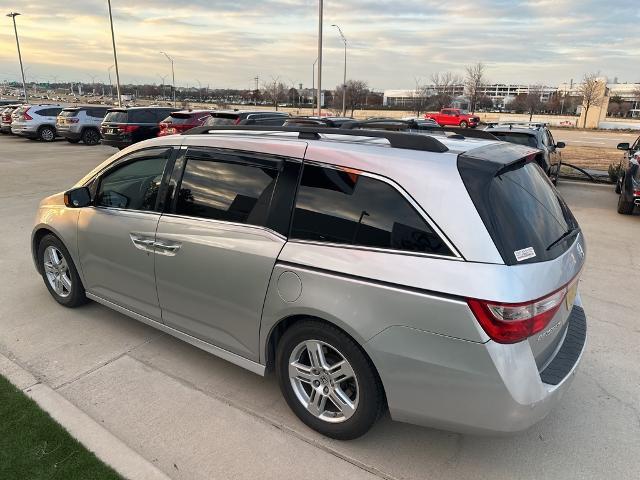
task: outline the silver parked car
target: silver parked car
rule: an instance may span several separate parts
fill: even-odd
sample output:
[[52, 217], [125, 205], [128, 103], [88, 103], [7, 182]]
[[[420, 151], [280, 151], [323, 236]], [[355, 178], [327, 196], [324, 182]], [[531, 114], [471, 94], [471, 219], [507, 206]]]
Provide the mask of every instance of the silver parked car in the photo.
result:
[[107, 112], [108, 107], [100, 106], [78, 106], [64, 108], [57, 117], [56, 122], [56, 127], [58, 135], [65, 138], [69, 143], [77, 143], [81, 141], [87, 145], [96, 145], [100, 143], [101, 137], [100, 130], [101, 124]]
[[180, 136], [169, 136], [138, 143], [109, 158], [67, 191], [41, 201], [32, 236], [33, 259], [52, 297], [63, 306], [77, 307], [90, 298], [258, 374], [275, 371], [286, 402], [304, 423], [328, 436], [345, 440], [365, 434], [386, 407], [395, 420], [467, 432], [511, 432], [525, 429], [545, 417], [567, 390], [585, 347], [586, 321], [577, 286], [585, 259], [585, 242], [574, 216], [535, 160], [538, 150], [501, 141], [370, 130], [349, 130], [318, 127], [201, 127]]
[[49, 142], [53, 141], [57, 138], [56, 123], [56, 117], [62, 110], [62, 106], [44, 104], [38, 105], [23, 105], [14, 110], [12, 114], [11, 133], [25, 137], [33, 140], [38, 139]]

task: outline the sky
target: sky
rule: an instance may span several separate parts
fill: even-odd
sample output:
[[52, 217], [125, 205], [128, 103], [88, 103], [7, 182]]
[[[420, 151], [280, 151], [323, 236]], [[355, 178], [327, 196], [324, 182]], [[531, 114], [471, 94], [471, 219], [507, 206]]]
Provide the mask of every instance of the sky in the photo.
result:
[[[371, 89], [415, 88], [416, 81], [426, 84], [433, 73], [449, 71], [462, 74], [466, 65], [483, 61], [489, 82], [555, 85], [582, 78], [586, 72], [596, 72], [621, 82], [640, 82], [640, 0], [324, 0], [323, 88], [332, 88], [343, 82], [343, 44], [333, 23], [341, 26], [348, 43], [348, 78], [367, 81]], [[313, 62], [317, 58], [318, 0], [173, 0], [112, 0], [121, 83], [136, 83], [170, 83], [171, 64], [159, 51], [165, 51], [175, 59], [176, 85], [218, 88], [253, 88], [257, 75], [261, 86], [276, 79], [288, 85], [311, 87]], [[17, 21], [27, 81], [63, 81], [108, 82], [108, 69], [113, 60], [106, 0], [0, 0], [0, 82], [19, 79], [19, 65], [11, 19], [3, 16], [10, 11], [20, 11]]]

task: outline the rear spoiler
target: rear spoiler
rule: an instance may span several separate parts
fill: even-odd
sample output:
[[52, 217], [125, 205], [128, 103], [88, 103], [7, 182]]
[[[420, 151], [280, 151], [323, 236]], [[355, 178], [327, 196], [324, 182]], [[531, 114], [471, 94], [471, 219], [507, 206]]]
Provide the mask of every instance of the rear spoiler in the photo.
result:
[[492, 144], [464, 152], [459, 155], [458, 165], [480, 170], [486, 175], [494, 177], [518, 168], [525, 164], [535, 160], [536, 155], [540, 153], [540, 150], [525, 146], [501, 142], [502, 143]]

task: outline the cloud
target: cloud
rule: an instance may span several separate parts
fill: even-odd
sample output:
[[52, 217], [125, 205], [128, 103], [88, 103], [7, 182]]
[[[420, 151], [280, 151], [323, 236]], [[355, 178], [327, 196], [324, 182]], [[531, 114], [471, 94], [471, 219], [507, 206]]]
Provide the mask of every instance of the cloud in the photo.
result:
[[[640, 81], [633, 66], [640, 53], [640, 40], [634, 33], [640, 17], [640, 4], [635, 0], [473, 0], [446, 2], [438, 0], [363, 0], [325, 1], [323, 84], [329, 88], [342, 82], [342, 43], [331, 23], [339, 24], [348, 38], [348, 77], [367, 80], [370, 86], [380, 88], [411, 88], [417, 76], [426, 79], [436, 71], [463, 72], [464, 66], [481, 60], [488, 65], [488, 75], [492, 81], [555, 84], [594, 70], [627, 81]], [[176, 81], [181, 85], [200, 83], [216, 87], [250, 88], [256, 74], [267, 80], [276, 76], [287, 83], [311, 85], [312, 62], [316, 59], [317, 0], [265, 0], [261, 1], [185, 0], [178, 3], [158, 0], [112, 1], [122, 81], [159, 82], [158, 74], [165, 75], [171, 67], [159, 51], [168, 51], [176, 60]], [[22, 15], [18, 20], [23, 57], [32, 77], [87, 80], [91, 74], [105, 82], [108, 68], [113, 62], [107, 13], [104, 0], [73, 2], [54, 0], [31, 0], [20, 7]], [[0, 80], [19, 77], [10, 18], [0, 24]]]

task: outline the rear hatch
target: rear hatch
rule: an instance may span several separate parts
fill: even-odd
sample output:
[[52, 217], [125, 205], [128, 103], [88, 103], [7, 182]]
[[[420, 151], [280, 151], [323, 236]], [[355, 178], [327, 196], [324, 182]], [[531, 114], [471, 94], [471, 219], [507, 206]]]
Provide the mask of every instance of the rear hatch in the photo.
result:
[[569, 316], [576, 296], [579, 275], [584, 263], [584, 241], [579, 225], [565, 202], [535, 160], [537, 150], [510, 144], [494, 144], [459, 156], [458, 169], [469, 194], [476, 208], [506, 265], [525, 276], [534, 269], [521, 267], [536, 263], [535, 276], [531, 282], [545, 282], [548, 292], [543, 298], [534, 298], [522, 304], [500, 304], [500, 299], [493, 299], [491, 312], [510, 315], [509, 320], [525, 314], [530, 308], [532, 319], [538, 323], [520, 339], [527, 338], [539, 368], [543, 369], [553, 357], [565, 335]]
[[75, 124], [79, 122], [78, 114], [80, 109], [74, 108], [64, 108], [60, 113], [56, 119], [56, 129], [60, 132], [67, 131], [71, 125]]
[[101, 125], [101, 133], [104, 138], [110, 140], [122, 140], [129, 132], [127, 134], [128, 112], [126, 109], [114, 109], [107, 112]]
[[6, 126], [11, 124], [12, 120], [11, 116], [15, 109], [20, 107], [14, 107], [10, 106], [3, 109], [1, 114], [0, 117], [0, 122]]

